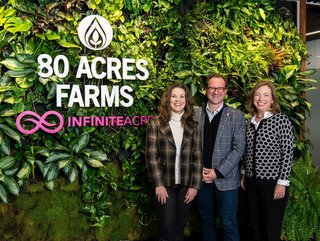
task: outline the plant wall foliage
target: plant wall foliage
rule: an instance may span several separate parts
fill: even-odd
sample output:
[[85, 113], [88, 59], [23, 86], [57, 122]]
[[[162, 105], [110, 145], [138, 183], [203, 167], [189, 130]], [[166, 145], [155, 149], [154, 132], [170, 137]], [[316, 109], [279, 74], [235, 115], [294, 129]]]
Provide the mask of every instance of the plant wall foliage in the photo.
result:
[[[309, 78], [312, 71], [299, 72], [303, 60], [308, 57], [308, 53], [288, 13], [274, 10], [275, 1], [258, 0], [254, 1], [234, 0], [223, 1], [139, 0], [72, 0], [62, 1], [34, 0], [30, 1], [18, 0], [1, 1], [0, 10], [0, 200], [7, 203], [20, 193], [25, 182], [32, 180], [43, 181], [48, 189], [54, 190], [57, 177], [65, 177], [71, 182], [80, 179], [83, 204], [81, 208], [96, 227], [105, 228], [112, 217], [112, 194], [123, 191], [127, 205], [137, 205], [139, 216], [137, 221], [148, 225], [150, 218], [148, 188], [144, 159], [144, 145], [145, 127], [65, 127], [55, 135], [39, 131], [31, 135], [24, 135], [18, 131], [15, 122], [18, 114], [29, 109], [41, 115], [49, 110], [56, 110], [66, 116], [154, 115], [159, 100], [164, 88], [174, 81], [182, 82], [189, 86], [199, 106], [205, 99], [202, 81], [207, 74], [214, 71], [228, 75], [230, 81], [227, 103], [244, 111], [245, 96], [256, 82], [263, 79], [270, 79], [275, 83], [283, 112], [288, 115], [294, 125], [295, 135], [295, 167], [293, 173], [290, 199], [282, 237], [288, 240], [307, 240], [320, 237], [320, 208], [319, 179], [307, 153], [308, 141], [303, 140], [305, 114], [310, 111], [311, 105], [304, 97], [303, 92], [316, 88], [317, 81]], [[115, 107], [68, 108], [66, 103], [58, 108], [55, 101], [56, 85], [61, 83], [104, 85], [130, 85], [134, 91], [134, 103], [131, 108]], [[90, 60], [98, 56], [106, 57], [144, 59], [148, 61], [149, 78], [145, 80], [77, 79], [74, 72], [83, 54]], [[105, 50], [91, 51], [82, 46], [77, 35], [77, 28], [81, 19], [92, 14], [102, 15], [111, 23], [114, 33], [112, 42]], [[38, 76], [39, 66], [36, 58], [41, 54], [48, 54], [54, 57], [62, 53], [69, 59], [71, 72], [66, 78], [51, 77], [43, 78]], [[304, 224], [298, 221], [302, 211], [306, 218], [312, 216], [312, 222]], [[305, 181], [307, 177], [311, 186]]]

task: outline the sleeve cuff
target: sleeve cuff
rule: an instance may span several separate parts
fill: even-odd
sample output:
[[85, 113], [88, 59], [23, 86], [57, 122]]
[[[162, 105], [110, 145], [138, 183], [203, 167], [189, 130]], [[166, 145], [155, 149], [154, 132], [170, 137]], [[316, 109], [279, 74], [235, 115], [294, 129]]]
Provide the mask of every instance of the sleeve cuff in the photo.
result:
[[290, 185], [290, 181], [288, 180], [284, 180], [278, 179], [277, 182], [277, 184], [281, 185], [288, 186]]
[[214, 168], [214, 170], [217, 176], [217, 178], [224, 178], [224, 176], [221, 172]]

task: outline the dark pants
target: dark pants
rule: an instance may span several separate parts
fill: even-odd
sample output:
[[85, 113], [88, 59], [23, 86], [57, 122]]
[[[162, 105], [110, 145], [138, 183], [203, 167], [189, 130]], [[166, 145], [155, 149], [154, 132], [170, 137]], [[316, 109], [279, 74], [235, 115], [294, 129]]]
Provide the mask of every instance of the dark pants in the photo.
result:
[[153, 193], [153, 200], [158, 218], [159, 224], [159, 240], [164, 241], [183, 241], [184, 237], [184, 228], [186, 224], [187, 218], [191, 203], [185, 205], [184, 201], [186, 193], [188, 188], [186, 187], [181, 187], [180, 185], [176, 185], [171, 187], [166, 187], [168, 195], [167, 202], [164, 204], [159, 203], [156, 199]]
[[237, 221], [238, 194], [238, 188], [233, 190], [223, 191], [218, 190], [214, 183], [210, 184], [203, 183], [199, 192], [197, 196], [197, 203], [198, 209], [202, 223], [202, 241], [217, 241], [217, 236], [215, 220], [215, 211], [217, 211], [222, 231], [223, 241], [239, 241], [239, 237]]
[[253, 229], [254, 241], [280, 241], [281, 229], [285, 212], [285, 209], [288, 197], [288, 189], [286, 189], [286, 193], [284, 198], [275, 200], [273, 198], [274, 188], [277, 182], [276, 180], [264, 180], [253, 178], [246, 178], [245, 184], [248, 201], [251, 220], [253, 225]]

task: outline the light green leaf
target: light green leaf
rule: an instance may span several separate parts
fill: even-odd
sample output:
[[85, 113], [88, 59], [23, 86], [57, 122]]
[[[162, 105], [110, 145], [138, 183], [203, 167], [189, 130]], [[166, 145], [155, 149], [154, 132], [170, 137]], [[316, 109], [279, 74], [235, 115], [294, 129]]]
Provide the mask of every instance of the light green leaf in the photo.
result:
[[27, 162], [23, 162], [22, 167], [19, 171], [17, 175], [18, 178], [23, 179], [28, 178], [31, 171], [31, 165]]
[[77, 48], [81, 49], [81, 48], [80, 46], [73, 43], [68, 42], [63, 40], [59, 40], [58, 42], [62, 47], [69, 48]]
[[11, 17], [6, 22], [4, 26], [4, 29], [10, 32], [10, 33], [14, 34], [17, 32], [26, 32], [30, 30], [32, 26], [32, 22], [28, 19], [27, 18], [23, 20], [23, 19], [16, 17]]
[[0, 169], [4, 170], [7, 169], [8, 169], [14, 165], [16, 161], [14, 157], [10, 156], [5, 156], [7, 157], [0, 158]]
[[105, 167], [100, 160], [98, 160], [89, 158], [85, 160], [87, 161], [86, 162], [91, 166], [97, 168]]
[[67, 160], [63, 160], [59, 161], [58, 165], [58, 169], [61, 169], [67, 166], [68, 166], [68, 164], [72, 161], [69, 159]]
[[102, 161], [107, 160], [107, 155], [104, 151], [98, 150], [88, 150], [88, 149], [83, 152], [89, 157], [100, 160]]
[[15, 81], [16, 81], [16, 83], [20, 86], [18, 87], [24, 88], [26, 89], [31, 87], [33, 84], [33, 80], [35, 79], [31, 78], [23, 77], [24, 78], [17, 77]]
[[1, 111], [0, 114], [1, 117], [7, 117], [12, 116], [18, 114], [12, 109], [8, 109]]
[[282, 70], [287, 80], [294, 74], [297, 69], [297, 66], [295, 65], [288, 65], [284, 67], [283, 70]]
[[259, 11], [260, 15], [264, 21], [266, 20], [266, 16], [264, 10], [260, 8], [259, 7]]
[[8, 69], [16, 71], [20, 71], [24, 69], [30, 67], [27, 65], [22, 63], [16, 59], [14, 58], [8, 58], [0, 62], [0, 64], [1, 64], [5, 65]]
[[54, 181], [45, 181], [45, 184], [47, 188], [51, 191], [53, 191], [54, 187]]
[[183, 70], [185, 71], [180, 71], [175, 74], [175, 76], [179, 78], [179, 79], [183, 79], [191, 75], [192, 75], [192, 71]]
[[15, 180], [14, 178], [8, 176], [4, 176], [4, 178], [3, 182], [11, 194], [16, 195], [14, 196], [18, 196], [19, 194], [19, 192], [20, 188], [18, 184]]
[[8, 203], [9, 199], [9, 196], [7, 190], [2, 186], [4, 185], [0, 184], [0, 197], [4, 203]]

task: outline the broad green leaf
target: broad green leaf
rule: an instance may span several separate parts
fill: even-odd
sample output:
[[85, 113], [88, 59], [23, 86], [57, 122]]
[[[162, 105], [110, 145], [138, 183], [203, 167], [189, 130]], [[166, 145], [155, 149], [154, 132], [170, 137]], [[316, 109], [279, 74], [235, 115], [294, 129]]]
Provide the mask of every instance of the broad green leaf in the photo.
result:
[[187, 77], [192, 75], [192, 71], [184, 70], [186, 71], [180, 71], [175, 74], [175, 76], [179, 78], [179, 79], [183, 79]]
[[63, 169], [65, 173], [68, 177], [70, 182], [73, 183], [75, 181], [79, 174], [79, 172], [78, 168], [74, 165], [69, 165], [67, 166]]
[[69, 48], [77, 48], [81, 49], [81, 48], [80, 46], [73, 43], [68, 42], [63, 40], [59, 40], [58, 42], [62, 47]]
[[266, 20], [266, 16], [264, 10], [261, 8], [259, 8], [259, 11], [260, 15], [264, 21]]
[[319, 82], [319, 80], [315, 79], [302, 79], [301, 82], [305, 84], [318, 84]]
[[7, 169], [8, 169], [14, 165], [16, 161], [14, 157], [12, 156], [5, 156], [7, 157], [0, 158], [0, 169], [4, 170]]
[[20, 188], [18, 184], [15, 180], [14, 178], [8, 176], [4, 176], [4, 178], [3, 182], [11, 194], [16, 195], [14, 196], [18, 196], [19, 194], [19, 192]]
[[75, 162], [80, 169], [82, 169], [85, 164], [84, 160], [81, 158], [77, 158], [75, 161]]
[[42, 149], [38, 151], [37, 150], [37, 154], [39, 154], [43, 156], [48, 157], [50, 156], [50, 151], [49, 153], [48, 149], [44, 148]]
[[0, 64], [1, 64], [5, 65], [8, 69], [16, 71], [20, 71], [24, 69], [30, 67], [27, 65], [22, 63], [16, 59], [14, 58], [8, 58], [0, 62]]
[[53, 191], [54, 187], [54, 181], [49, 181], [45, 180], [45, 184], [47, 188], [51, 191]]
[[53, 161], [62, 160], [66, 160], [70, 158], [70, 154], [64, 153], [59, 153], [53, 152], [55, 153], [51, 153], [51, 155], [47, 158], [46, 163], [55, 162]]
[[308, 70], [300, 72], [298, 73], [303, 76], [307, 76], [315, 74], [317, 71], [314, 69], [310, 69], [312, 70]]
[[31, 171], [31, 165], [27, 162], [23, 162], [22, 167], [19, 171], [17, 175], [18, 178], [23, 179], [28, 178]]
[[18, 114], [12, 109], [6, 109], [8, 110], [4, 110], [0, 112], [0, 116], [3, 117], [7, 117], [12, 116]]
[[20, 86], [18, 87], [24, 88], [26, 89], [31, 87], [34, 83], [33, 84], [34, 79], [33, 78], [23, 77], [24, 78], [17, 77], [15, 81], [16, 81], [16, 83]]
[[14, 131], [12, 128], [5, 124], [0, 124], [0, 130], [1, 130], [6, 133], [9, 137], [15, 140], [20, 143], [21, 141], [20, 134], [19, 136], [18, 132]]
[[288, 65], [284, 67], [283, 70], [282, 70], [287, 80], [294, 74], [297, 69], [297, 66], [295, 65]]
[[110, 182], [110, 185], [113, 190], [117, 191], [117, 187], [118, 187], [116, 182]]
[[60, 169], [64, 168], [69, 165], [70, 162], [71, 164], [71, 160], [69, 159], [67, 160], [63, 160], [59, 161], [58, 165], [58, 169]]
[[91, 166], [97, 168], [105, 167], [100, 160], [98, 160], [89, 158], [85, 160], [87, 161], [86, 162]]
[[83, 152], [89, 157], [100, 160], [102, 161], [107, 160], [107, 155], [104, 151], [98, 150], [88, 150], [88, 149]]
[[4, 26], [4, 29], [10, 32], [10, 33], [14, 34], [17, 32], [25, 32], [29, 31], [32, 26], [32, 22], [29, 19], [25, 18], [24, 20], [20, 18], [16, 17], [11, 17], [6, 22]]
[[14, 104], [15, 100], [13, 97], [8, 97], [10, 98], [6, 98], [2, 101], [5, 103], [12, 104]]
[[34, 70], [30, 68], [27, 69], [19, 71], [16, 71], [10, 70], [6, 72], [9, 76], [14, 78], [18, 78], [21, 77], [19, 78], [25, 77], [29, 74], [34, 72]]
[[7, 191], [1, 183], [0, 184], [0, 197], [4, 203], [8, 203], [9, 200], [9, 196]]
[[17, 60], [21, 62], [22, 63], [27, 64], [31, 64], [36, 63], [36, 62], [33, 56], [29, 54], [19, 53], [17, 54], [16, 55]]
[[56, 40], [60, 39], [61, 35], [57, 32], [50, 30], [48, 30], [45, 34], [45, 35], [48, 39], [49, 40]]
[[10, 154], [10, 149], [11, 151], [10, 146], [10, 145], [9, 141], [5, 138], [1, 138], [0, 145], [0, 149], [4, 154], [9, 156]]
[[77, 143], [73, 146], [73, 150], [77, 153], [86, 147], [89, 141], [89, 133], [85, 133], [81, 135]]
[[17, 167], [15, 168], [7, 169], [3, 171], [5, 175], [10, 176], [14, 176], [17, 172], [19, 168]]
[[300, 119], [301, 121], [305, 120], [305, 116], [303, 114], [299, 113], [295, 113], [295, 115], [297, 115]]
[[130, 190], [134, 190], [135, 191], [140, 190], [143, 188], [140, 186], [134, 185], [130, 187]]
[[58, 165], [56, 164], [51, 164], [48, 169], [46, 173], [46, 180], [48, 181], [52, 181], [56, 179], [59, 173]]
[[41, 161], [37, 160], [36, 162], [38, 167], [39, 167], [40, 170], [43, 176], [45, 176], [46, 170], [46, 165]]

